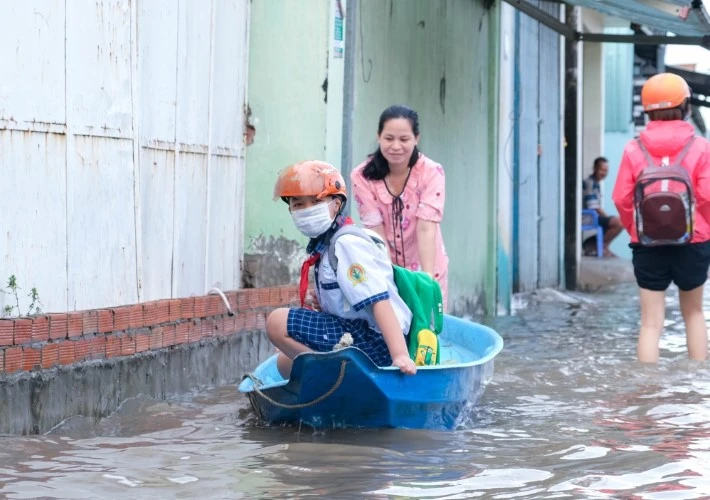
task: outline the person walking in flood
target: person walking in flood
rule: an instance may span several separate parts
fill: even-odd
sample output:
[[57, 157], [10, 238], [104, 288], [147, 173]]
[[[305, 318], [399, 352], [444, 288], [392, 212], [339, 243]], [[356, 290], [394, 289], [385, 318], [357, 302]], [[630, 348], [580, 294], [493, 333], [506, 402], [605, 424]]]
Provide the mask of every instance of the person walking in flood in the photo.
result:
[[640, 290], [641, 324], [637, 349], [638, 359], [643, 362], [657, 362], [659, 358], [659, 340], [664, 328], [665, 312], [665, 292], [672, 281], [678, 287], [681, 311], [685, 323], [688, 355], [693, 360], [707, 360], [707, 331], [703, 309], [703, 289], [710, 263], [710, 143], [702, 137], [696, 137], [694, 128], [687, 120], [690, 113], [690, 90], [685, 80], [676, 74], [663, 73], [651, 77], [642, 88], [642, 103], [650, 121], [638, 139], [630, 141], [625, 148], [613, 193], [613, 199], [624, 227], [630, 235], [635, 276]]
[[418, 113], [406, 106], [394, 105], [384, 110], [379, 119], [377, 134], [378, 148], [368, 159], [353, 170], [351, 177], [354, 196], [362, 225], [378, 233], [388, 244], [392, 260], [397, 265], [408, 269], [427, 273], [439, 283], [443, 299], [444, 311], [447, 307], [448, 257], [445, 248], [440, 226], [444, 211], [445, 197], [445, 177], [443, 167], [418, 151], [419, 131]]

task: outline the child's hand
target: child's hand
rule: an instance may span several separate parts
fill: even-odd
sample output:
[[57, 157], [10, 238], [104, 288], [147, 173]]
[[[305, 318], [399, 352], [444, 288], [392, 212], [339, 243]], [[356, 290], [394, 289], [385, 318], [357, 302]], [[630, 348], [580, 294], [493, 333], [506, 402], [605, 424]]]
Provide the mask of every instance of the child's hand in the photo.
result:
[[410, 355], [402, 355], [393, 359], [392, 366], [395, 366], [399, 368], [401, 372], [410, 375], [415, 375], [417, 370], [416, 366], [409, 356]]

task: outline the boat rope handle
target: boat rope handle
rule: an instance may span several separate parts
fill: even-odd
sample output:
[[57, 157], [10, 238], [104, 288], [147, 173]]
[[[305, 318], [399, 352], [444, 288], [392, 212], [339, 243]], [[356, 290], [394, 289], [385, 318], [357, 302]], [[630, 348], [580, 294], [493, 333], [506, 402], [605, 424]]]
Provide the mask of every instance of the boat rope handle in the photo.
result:
[[347, 360], [342, 360], [339, 375], [334, 384], [328, 391], [319, 397], [307, 403], [293, 404], [286, 404], [277, 402], [262, 392], [256, 385], [255, 377], [251, 374], [245, 375], [248, 377], [254, 382], [254, 391], [268, 402], [278, 407], [286, 409], [300, 409], [313, 406], [323, 401], [333, 394], [340, 386], [344, 378], [346, 366], [348, 362]]

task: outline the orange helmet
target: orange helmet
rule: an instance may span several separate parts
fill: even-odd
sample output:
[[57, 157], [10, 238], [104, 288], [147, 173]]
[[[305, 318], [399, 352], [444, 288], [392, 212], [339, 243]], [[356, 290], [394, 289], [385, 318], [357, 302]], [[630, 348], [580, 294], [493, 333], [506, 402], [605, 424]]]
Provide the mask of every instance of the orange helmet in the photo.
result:
[[642, 104], [646, 112], [675, 108], [681, 106], [691, 95], [690, 89], [686, 81], [681, 77], [675, 74], [669, 73], [662, 73], [652, 76], [643, 86], [641, 94]]
[[331, 195], [339, 195], [347, 199], [345, 182], [339, 171], [329, 163], [315, 160], [308, 160], [289, 166], [279, 173], [274, 189], [274, 199], [281, 198], [287, 202], [289, 197], [302, 196], [315, 196], [318, 200]]

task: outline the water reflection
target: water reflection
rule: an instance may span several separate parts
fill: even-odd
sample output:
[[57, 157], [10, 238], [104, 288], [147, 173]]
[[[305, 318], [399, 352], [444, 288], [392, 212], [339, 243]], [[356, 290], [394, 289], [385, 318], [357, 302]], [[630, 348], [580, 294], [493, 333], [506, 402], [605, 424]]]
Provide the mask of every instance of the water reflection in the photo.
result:
[[472, 408], [456, 432], [387, 430], [332, 430], [316, 432], [309, 428], [260, 426], [232, 386], [169, 402], [140, 399], [126, 402], [115, 415], [99, 422], [74, 417], [44, 437], [3, 438], [0, 450], [0, 495], [9, 498], [193, 498], [299, 498], [318, 495], [328, 498], [496, 498], [619, 498], [623, 499], [710, 498], [710, 372], [706, 364], [687, 362], [677, 300], [668, 299], [670, 324], [662, 343], [662, 360], [657, 367], [635, 363], [637, 313], [634, 288], [623, 287], [601, 294], [568, 296], [563, 300], [554, 294], [532, 296], [517, 316], [489, 321], [505, 337], [506, 347], [496, 361], [494, 377], [476, 408]]

